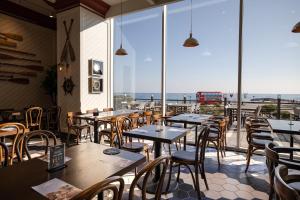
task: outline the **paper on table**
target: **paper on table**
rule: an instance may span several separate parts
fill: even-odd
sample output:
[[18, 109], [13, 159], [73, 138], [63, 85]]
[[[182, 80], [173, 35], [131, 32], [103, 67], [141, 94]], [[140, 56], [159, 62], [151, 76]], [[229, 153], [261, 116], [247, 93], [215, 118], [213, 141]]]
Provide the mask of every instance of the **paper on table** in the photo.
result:
[[32, 189], [51, 200], [66, 200], [70, 199], [82, 191], [82, 190], [75, 187], [59, 179], [55, 178], [53, 179], [48, 181], [44, 183], [37, 186], [32, 187]]

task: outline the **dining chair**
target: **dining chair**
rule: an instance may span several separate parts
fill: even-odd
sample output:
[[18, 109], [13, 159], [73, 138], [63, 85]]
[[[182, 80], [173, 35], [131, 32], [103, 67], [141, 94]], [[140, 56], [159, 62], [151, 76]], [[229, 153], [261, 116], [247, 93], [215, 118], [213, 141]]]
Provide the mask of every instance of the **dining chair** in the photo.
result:
[[103, 108], [103, 112], [107, 112], [115, 110], [112, 108]]
[[[198, 199], [201, 199], [200, 188], [199, 178], [198, 173], [200, 172], [202, 180], [203, 178], [204, 180], [207, 191], [209, 189], [205, 173], [204, 165], [205, 155], [205, 151], [207, 144], [210, 131], [209, 127], [203, 125], [200, 129], [200, 133], [197, 138], [196, 146], [196, 150], [194, 152], [188, 151], [177, 151], [172, 154], [170, 163], [169, 182], [168, 180], [167, 191], [168, 189], [170, 184], [172, 172], [172, 167], [174, 163], [178, 164], [178, 169], [177, 182], [179, 182], [180, 173], [180, 169], [181, 165], [182, 165], [186, 166], [190, 173], [193, 181], [194, 187], [197, 193]], [[194, 175], [191, 169], [189, 165], [194, 166], [195, 171]]]
[[60, 121], [61, 111], [61, 107], [59, 106], [52, 106], [46, 110], [47, 124], [47, 130], [49, 130], [55, 132], [57, 134], [61, 132], [60, 127]]
[[[91, 200], [96, 198], [97, 200], [97, 195], [102, 195], [101, 193], [108, 190], [112, 191], [113, 195], [113, 196], [112, 200], [122, 200], [122, 198], [124, 187], [124, 179], [123, 181], [122, 177], [116, 176], [112, 176], [114, 177], [110, 177], [84, 190], [70, 199], [71, 200]], [[118, 183], [119, 184], [118, 188], [117, 185], [114, 183]]]
[[9, 158], [9, 151], [7, 146], [4, 142], [0, 142], [0, 166], [6, 167], [8, 166]]
[[[7, 144], [9, 151], [9, 158], [8, 156], [9, 165], [12, 165], [15, 158], [17, 158], [17, 144], [20, 139], [25, 132], [26, 129], [24, 125], [20, 123], [15, 123], [11, 122], [11, 123], [0, 124], [0, 130], [4, 130], [11, 131], [13, 134], [7, 137], [6, 139], [9, 139], [11, 142]], [[0, 136], [1, 138], [1, 133]]]
[[112, 118], [100, 120], [100, 124], [104, 124], [104, 128], [99, 132], [99, 141], [101, 141], [102, 137], [103, 136], [107, 137], [109, 142], [110, 146], [113, 146], [117, 136], [117, 118], [115, 117], [110, 117]]
[[41, 128], [41, 122], [43, 111], [44, 110], [40, 107], [31, 107], [27, 109], [25, 113], [25, 118], [26, 128], [32, 130], [40, 130]]
[[[161, 198], [162, 190], [167, 169], [169, 167], [169, 163], [170, 157], [168, 156], [160, 156], [142, 168], [139, 172], [135, 177], [131, 184], [129, 191], [128, 199], [130, 200], [134, 200], [134, 194], [136, 190], [137, 183], [139, 182], [142, 177], [143, 181], [141, 187], [141, 194], [142, 192], [141, 198], [142, 200], [146, 200], [147, 199], [146, 194], [146, 185], [149, 181], [148, 180], [151, 175], [152, 174], [154, 169], [159, 165], [161, 165], [162, 169], [161, 176], [160, 174], [160, 178], [158, 181], [158, 185], [157, 185], [154, 199], [156, 200], [160, 200]], [[127, 199], [125, 196], [123, 199]]]
[[[300, 160], [294, 160], [294, 158], [290, 159], [290, 155], [293, 153], [298, 152], [300, 153], [300, 148], [286, 147], [282, 147], [278, 146], [273, 142], [270, 143], [265, 146], [266, 162], [269, 175], [269, 187], [270, 185], [269, 192], [269, 200], [272, 200], [274, 195], [274, 183], [275, 169], [279, 164], [283, 164], [287, 166], [290, 169], [300, 169]], [[288, 156], [285, 154], [289, 154]]]
[[[279, 166], [275, 168], [275, 171], [274, 186], [277, 197], [279, 197], [280, 200], [300, 200], [300, 196], [299, 192], [300, 186], [300, 175], [298, 174], [289, 174], [288, 169], [288, 167], [283, 165], [279, 165]], [[295, 188], [295, 187], [299, 189], [298, 190], [296, 189]]]
[[151, 124], [152, 118], [152, 111], [146, 111], [144, 112], [143, 113], [142, 119], [140, 123], [140, 124], [149, 125]]
[[80, 112], [68, 112], [67, 115], [67, 125], [68, 129], [67, 142], [67, 146], [69, 146], [70, 142], [70, 137], [71, 135], [75, 135], [76, 137], [77, 144], [79, 144], [79, 140], [81, 139], [81, 135], [83, 130], [85, 130], [88, 132], [85, 134], [89, 135], [90, 139], [90, 141], [92, 141], [91, 130], [90, 126], [87, 124], [81, 124], [81, 120], [75, 119], [74, 116], [79, 115], [82, 113]]

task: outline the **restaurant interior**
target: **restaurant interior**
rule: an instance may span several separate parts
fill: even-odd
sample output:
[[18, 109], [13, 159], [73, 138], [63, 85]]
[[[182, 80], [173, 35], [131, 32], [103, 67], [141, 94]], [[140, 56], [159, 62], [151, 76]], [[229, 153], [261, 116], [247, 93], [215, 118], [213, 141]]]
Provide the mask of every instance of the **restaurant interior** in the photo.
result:
[[[78, 200], [99, 199], [112, 200], [155, 199], [189, 200], [198, 199], [220, 199], [250, 200], [263, 199], [300, 200], [300, 100], [286, 100], [281, 96], [264, 102], [256, 101], [246, 102], [243, 87], [244, 54], [245, 26], [248, 19], [245, 6], [250, 0], [0, 0], [0, 7], [0, 181], [0, 200], [32, 200], [47, 199], [54, 200], [67, 199]], [[229, 34], [235, 42], [235, 49], [231, 52], [221, 51], [236, 60], [231, 77], [224, 77], [218, 82], [234, 81], [235, 94], [197, 93], [196, 101], [185, 95], [176, 100], [168, 99], [168, 72], [172, 72], [170, 46], [177, 44], [179, 52], [188, 52], [188, 56], [199, 57], [193, 50], [207, 44], [198, 37], [198, 25], [203, 19], [196, 17], [199, 7], [205, 12], [205, 7], [225, 2], [235, 7], [235, 34], [231, 34], [217, 25], [218, 37], [224, 41]], [[159, 65], [149, 73], [146, 69], [137, 79], [138, 69], [136, 60], [143, 59], [145, 63], [152, 63], [152, 57], [140, 58], [140, 53], [133, 47], [137, 43], [143, 46], [140, 52], [155, 51]], [[135, 94], [139, 77], [148, 80], [154, 70], [158, 78], [145, 84], [149, 88], [154, 87], [158, 90], [159, 97], [152, 95], [146, 98], [138, 98]], [[286, 32], [300, 42], [300, 12], [292, 13], [296, 21], [286, 21], [287, 27]], [[178, 27], [183, 19], [185, 39], [172, 43], [177, 34], [168, 30], [177, 24], [170, 16], [178, 13], [184, 14], [185, 18], [178, 16]], [[210, 95], [221, 96], [217, 103], [202, 99]], [[137, 22], [141, 25], [131, 31], [138, 37], [130, 37], [130, 27]], [[206, 50], [201, 57], [208, 57], [212, 54]], [[271, 72], [263, 76], [272, 76]], [[159, 22], [154, 25], [151, 20]], [[132, 62], [135, 67], [130, 69]]]

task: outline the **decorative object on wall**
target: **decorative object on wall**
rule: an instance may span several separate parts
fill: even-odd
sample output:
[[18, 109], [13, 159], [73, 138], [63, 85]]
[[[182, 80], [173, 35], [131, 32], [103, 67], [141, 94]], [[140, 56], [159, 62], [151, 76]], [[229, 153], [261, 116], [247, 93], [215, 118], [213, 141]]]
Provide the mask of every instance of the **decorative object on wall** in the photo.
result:
[[72, 45], [70, 40], [70, 36], [72, 27], [74, 21], [72, 18], [71, 21], [69, 28], [67, 29], [66, 21], [63, 22], [66, 34], [66, 39], [61, 55], [60, 60], [60, 64], [61, 64], [65, 63], [67, 67], [69, 66], [68, 57], [68, 53], [69, 53], [71, 61], [75, 61], [75, 53]]
[[20, 35], [12, 33], [1, 33], [0, 31], [0, 35], [1, 35], [7, 38], [17, 41], [23, 41], [23, 37]]
[[16, 48], [17, 47], [17, 43], [8, 41], [5, 39], [0, 38], [0, 44], [1, 46], [5, 46], [13, 48]]
[[44, 70], [44, 67], [39, 65], [21, 65], [17, 64], [5, 63], [0, 62], [0, 67], [15, 67], [28, 69], [41, 72]]
[[66, 96], [68, 94], [72, 95], [73, 90], [75, 86], [74, 82], [72, 81], [72, 77], [68, 78], [65, 77], [64, 79], [63, 88]]
[[103, 74], [103, 62], [101, 61], [90, 59], [89, 62], [89, 75], [92, 76], [102, 76]]
[[94, 77], [90, 77], [89, 80], [89, 93], [94, 94], [98, 94], [102, 92], [103, 92], [103, 79], [97, 77], [97, 78]]
[[0, 81], [6, 81], [19, 84], [29, 84], [30, 80], [29, 82], [29, 79], [23, 78], [8, 78], [4, 79], [0, 79]]
[[28, 72], [26, 71], [20, 72], [6, 71], [0, 70], [0, 74], [13, 74], [25, 76], [31, 77], [35, 77], [38, 75], [34, 72]]
[[41, 63], [41, 60], [37, 60], [24, 58], [17, 57], [6, 54], [0, 53], [0, 59], [11, 60], [21, 60], [33, 62], [37, 63]]
[[121, 31], [120, 30], [121, 34], [121, 39], [120, 48], [116, 50], [115, 55], [119, 56], [123, 56], [128, 55], [127, 51], [122, 47], [123, 39], [123, 33], [122, 35], [123, 29], [123, 1], [121, 0], [121, 8], [120, 6], [121, 10], [121, 17], [120, 15], [121, 23], [120, 27]]
[[0, 50], [3, 51], [10, 53], [20, 54], [25, 55], [32, 56], [36, 56], [36, 54], [31, 53], [23, 51], [15, 50], [11, 49], [3, 48], [0, 47]]

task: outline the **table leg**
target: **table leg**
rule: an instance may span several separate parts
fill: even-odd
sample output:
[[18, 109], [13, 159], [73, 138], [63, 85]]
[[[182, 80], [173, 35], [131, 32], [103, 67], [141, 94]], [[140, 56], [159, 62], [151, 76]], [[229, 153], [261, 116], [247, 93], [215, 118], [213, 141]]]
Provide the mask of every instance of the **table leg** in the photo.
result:
[[[184, 152], [186, 149], [186, 142], [187, 138], [185, 134], [184, 139]], [[184, 127], [186, 130], [187, 126], [187, 123], [184, 123]]]
[[195, 147], [197, 145], [197, 141], [198, 135], [197, 136], [198, 130], [198, 125], [196, 123], [195, 132]]
[[[161, 156], [162, 152], [162, 150], [161, 146], [162, 146], [160, 142], [154, 142], [154, 157], [155, 159]], [[153, 181], [156, 182], [160, 179], [161, 171], [161, 167], [159, 164], [155, 169], [155, 175]]]
[[96, 119], [94, 122], [94, 143], [99, 143], [100, 142], [99, 139], [98, 125], [98, 121]]
[[[294, 143], [293, 139], [294, 141], [293, 136], [291, 133], [290, 138], [290, 147], [291, 147], [295, 146], [292, 144]], [[290, 155], [290, 160], [293, 160], [293, 150]]]

